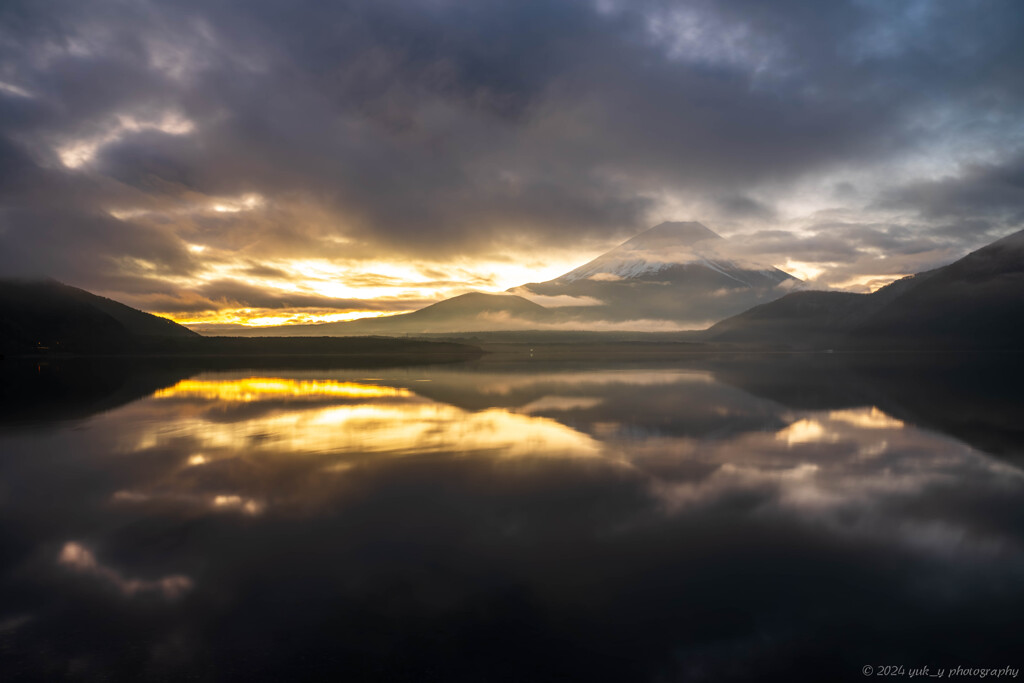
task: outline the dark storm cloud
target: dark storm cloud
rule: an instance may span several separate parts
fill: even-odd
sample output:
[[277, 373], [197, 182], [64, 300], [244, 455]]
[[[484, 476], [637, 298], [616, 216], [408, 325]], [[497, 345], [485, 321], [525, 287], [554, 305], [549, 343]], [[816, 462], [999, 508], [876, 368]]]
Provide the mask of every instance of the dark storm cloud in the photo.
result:
[[[338, 257], [471, 255], [508, 246], [511, 238], [532, 240], [540, 247], [606, 239], [646, 226], [666, 195], [707, 205], [726, 218], [756, 225], [779, 223], [777, 202], [801, 182], [835, 173], [862, 171], [932, 151], [947, 157], [967, 148], [1009, 153], [1019, 146], [1020, 74], [1024, 69], [1024, 13], [1016, 2], [966, 3], [668, 1], [430, 0], [343, 2], [249, 0], [152, 2], [6, 2], [0, 10], [0, 133], [8, 142], [0, 151], [5, 217], [0, 233], [0, 268], [30, 267], [86, 285], [125, 274], [123, 264], [141, 259], [160, 272], [188, 273], [197, 263], [183, 243], [186, 237], [239, 253]], [[887, 203], [920, 210], [923, 239], [866, 221], [863, 235], [822, 226], [813, 245], [787, 237], [792, 253], [849, 262], [861, 248], [907, 250], [949, 243], [938, 226], [988, 215], [994, 205], [1018, 223], [1024, 210], [1019, 165], [963, 166], [944, 182], [901, 178]], [[261, 209], [229, 216], [162, 217], [158, 212], [247, 193], [262, 197]], [[869, 190], [838, 179], [831, 200], [858, 201]], [[145, 207], [147, 218], [105, 219], [106, 210]], [[68, 149], [80, 157], [67, 169]]]
[[[1024, 153], [1001, 163], [969, 164], [960, 169], [959, 174], [938, 179], [912, 183], [887, 193], [883, 201], [885, 206], [907, 207], [918, 210], [924, 216], [942, 219], [980, 217], [1005, 221], [1012, 224], [1024, 223]], [[981, 228], [988, 224], [980, 221], [974, 228]]]
[[130, 271], [151, 272], [156, 275], [187, 275], [194, 264], [189, 254], [170, 232], [141, 231], [128, 224], [105, 215], [55, 210], [22, 211], [11, 209], [0, 212], [0, 233], [3, 237], [5, 247], [0, 258], [4, 270], [23, 275], [39, 275], [54, 267], [77, 278], [90, 277], [98, 266]]
[[98, 202], [137, 199], [132, 192], [113, 186], [105, 180], [40, 166], [31, 160], [19, 146], [0, 139], [0, 274], [23, 276], [59, 275], [70, 280], [87, 281], [101, 287], [115, 279], [123, 281], [128, 276], [157, 275], [186, 275], [197, 265], [170, 227], [141, 230], [100, 210]]
[[735, 194], [721, 197], [716, 200], [718, 207], [724, 215], [742, 219], [747, 218], [761, 220], [772, 220], [778, 217], [774, 209], [762, 202], [740, 194]]
[[285, 280], [290, 277], [288, 273], [280, 269], [258, 264], [252, 264], [251, 266], [244, 268], [243, 273], [249, 275], [257, 277]]

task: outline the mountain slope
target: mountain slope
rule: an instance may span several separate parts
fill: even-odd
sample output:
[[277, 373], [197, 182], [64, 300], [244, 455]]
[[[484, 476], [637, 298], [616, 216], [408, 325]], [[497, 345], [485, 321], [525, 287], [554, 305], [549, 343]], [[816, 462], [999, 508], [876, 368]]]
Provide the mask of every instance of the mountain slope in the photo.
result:
[[43, 348], [72, 351], [90, 351], [127, 346], [133, 339], [180, 339], [198, 337], [194, 332], [169, 320], [136, 310], [119, 303], [55, 281], [0, 280], [0, 349], [11, 352]]
[[404, 315], [357, 321], [351, 324], [349, 328], [392, 330], [407, 333], [427, 332], [438, 327], [447, 327], [454, 331], [476, 331], [507, 327], [511, 327], [552, 322], [555, 316], [551, 311], [522, 297], [506, 294], [488, 294], [475, 292], [454, 297]]
[[869, 295], [832, 292], [799, 292], [751, 309], [718, 323], [707, 330], [705, 338], [715, 341], [806, 348], [882, 348], [926, 350], [931, 349], [1024, 349], [1024, 230], [978, 250], [947, 266], [902, 279]]
[[980, 249], [945, 267], [915, 278], [918, 282], [860, 324], [855, 331], [858, 336], [879, 343], [899, 344], [919, 338], [944, 347], [1002, 347], [1008, 344], [1024, 349], [1024, 231], [1020, 231]]
[[409, 313], [383, 317], [332, 323], [261, 328], [253, 333], [262, 336], [385, 335], [449, 332], [472, 332], [509, 329], [525, 329], [558, 322], [561, 318], [558, 313], [519, 296], [508, 294], [490, 294], [473, 292], [448, 299]]
[[562, 312], [584, 322], [646, 320], [667, 321], [683, 327], [699, 327], [763, 302], [779, 298], [800, 281], [772, 266], [741, 260], [728, 256], [730, 244], [705, 226], [695, 222], [666, 222], [647, 230], [584, 265], [550, 281], [524, 285], [508, 291], [544, 302], [549, 297], [562, 297]]
[[744, 312], [717, 323], [708, 329], [706, 336], [709, 340], [734, 343], [779, 346], [791, 346], [801, 348], [822, 348], [832, 346], [837, 335], [845, 332], [848, 328], [847, 321], [863, 310], [870, 295], [841, 292], [803, 291], [789, 294], [775, 301], [756, 306]]

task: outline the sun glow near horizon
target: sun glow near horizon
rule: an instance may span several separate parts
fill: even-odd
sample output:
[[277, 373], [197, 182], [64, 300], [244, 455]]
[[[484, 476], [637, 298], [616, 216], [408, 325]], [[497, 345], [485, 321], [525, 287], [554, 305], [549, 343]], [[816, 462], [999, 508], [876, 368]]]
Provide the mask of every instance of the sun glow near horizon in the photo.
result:
[[197, 273], [187, 278], [175, 278], [173, 283], [185, 291], [197, 292], [226, 281], [235, 281], [277, 305], [247, 305], [245, 300], [215, 299], [176, 308], [171, 301], [142, 307], [146, 310], [186, 326], [223, 326], [264, 327], [339, 322], [403, 314], [442, 300], [470, 292], [500, 293], [523, 284], [551, 279], [579, 265], [579, 258], [555, 253], [541, 261], [534, 257], [515, 259], [504, 258], [458, 259], [443, 263], [392, 260], [338, 261], [326, 258], [252, 260], [204, 245], [188, 244], [188, 250], [203, 266]]
[[[440, 257], [411, 255], [358, 236], [355, 227], [294, 200], [269, 197], [254, 186], [223, 194], [187, 194], [177, 204], [122, 205], [107, 212], [120, 222], [141, 221], [155, 230], [174, 224], [189, 267], [180, 269], [140, 257], [120, 259], [118, 265], [123, 274], [161, 281], [166, 289], [129, 300], [129, 304], [202, 332], [225, 334], [238, 330], [347, 322], [405, 314], [472, 291], [495, 294], [511, 290], [545, 307], [564, 305], [515, 288], [548, 281], [572, 271], [615, 248], [631, 236], [623, 233], [553, 247], [530, 239], [511, 228], [505, 240], [484, 252], [465, 251]], [[881, 274], [853, 275], [838, 262], [794, 258], [795, 252], [776, 248], [757, 262], [763, 267], [773, 266], [802, 280], [811, 288], [871, 292], [899, 277]], [[732, 244], [720, 256], [728, 261], [749, 259], [750, 246], [728, 227], [714, 225]], [[218, 238], [203, 227], [209, 220], [225, 226], [255, 225], [254, 238], [240, 241], [231, 229], [227, 239]], [[311, 249], [309, 241], [291, 242], [290, 230], [280, 234], [274, 227], [284, 217], [294, 221], [295, 230], [312, 234], [320, 247]], [[697, 209], [678, 201], [678, 211], [647, 221], [676, 218]], [[113, 289], [101, 293], [115, 299], [125, 298]], [[591, 297], [592, 306], [603, 303]]]

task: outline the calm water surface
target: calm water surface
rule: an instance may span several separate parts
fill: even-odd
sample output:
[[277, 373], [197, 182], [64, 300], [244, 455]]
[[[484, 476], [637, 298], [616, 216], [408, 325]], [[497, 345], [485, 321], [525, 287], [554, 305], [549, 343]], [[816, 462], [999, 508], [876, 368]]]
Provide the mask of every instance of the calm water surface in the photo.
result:
[[559, 367], [482, 365], [362, 370], [253, 370], [174, 375], [119, 401], [49, 419], [39, 414], [0, 426], [0, 680], [257, 680], [577, 681], [863, 680], [862, 666], [1024, 666], [1024, 474], [1015, 460], [967, 444], [988, 442], [907, 417], [867, 389], [837, 400], [834, 386], [775, 391], [773, 381], [742, 381], [733, 373], [669, 364]]

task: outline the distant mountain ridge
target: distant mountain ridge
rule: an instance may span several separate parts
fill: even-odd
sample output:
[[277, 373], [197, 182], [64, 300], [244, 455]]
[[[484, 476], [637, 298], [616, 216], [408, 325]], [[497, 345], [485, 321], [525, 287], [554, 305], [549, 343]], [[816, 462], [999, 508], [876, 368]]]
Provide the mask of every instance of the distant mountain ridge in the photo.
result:
[[809, 291], [792, 293], [776, 301], [761, 305], [717, 323], [704, 336], [711, 341], [799, 348], [952, 350], [969, 349], [1024, 350], [1024, 229], [980, 249], [947, 266], [904, 278], [870, 294]]

